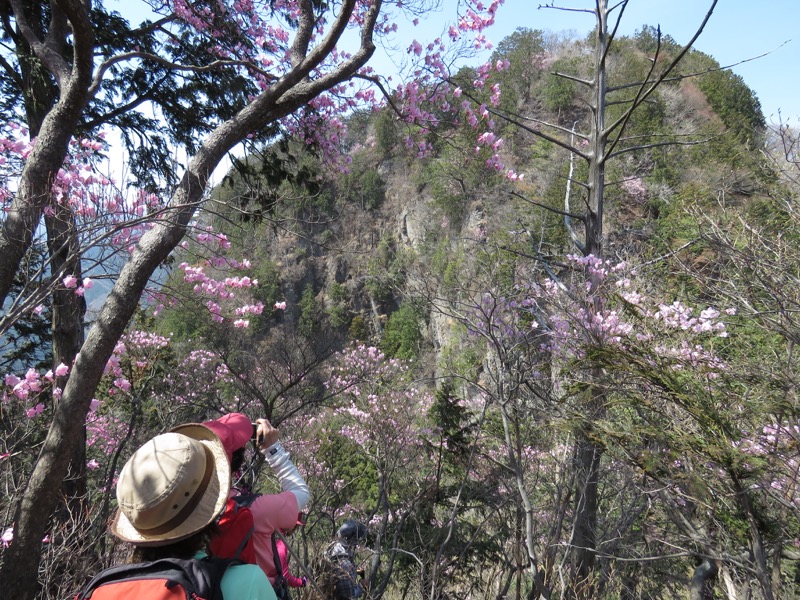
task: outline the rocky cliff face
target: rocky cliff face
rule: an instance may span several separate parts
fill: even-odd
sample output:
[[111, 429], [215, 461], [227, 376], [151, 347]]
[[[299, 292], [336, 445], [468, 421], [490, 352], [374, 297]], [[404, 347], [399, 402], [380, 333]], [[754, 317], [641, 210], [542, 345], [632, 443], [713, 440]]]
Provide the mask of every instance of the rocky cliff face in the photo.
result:
[[[379, 345], [399, 308], [414, 304], [419, 352], [434, 366], [453, 340], [455, 321], [443, 310], [454, 297], [475, 296], [504, 276], [506, 285], [525, 274], [516, 272], [523, 261], [550, 261], [556, 271], [565, 254], [578, 252], [565, 223], [565, 212], [572, 213], [570, 224], [577, 238], [583, 234], [580, 216], [585, 210], [585, 166], [575, 160], [573, 180], [567, 204], [570, 153], [536, 135], [535, 127], [498, 126], [497, 133], [503, 137], [502, 160], [526, 178], [510, 183], [487, 165], [467, 128], [446, 127], [435, 150], [423, 158], [406, 148], [391, 112], [359, 117], [351, 141], [351, 173], [330, 173], [321, 178], [325, 208], [312, 218], [295, 218], [269, 246], [269, 259], [278, 264], [283, 295], [290, 304], [297, 304], [307, 289], [312, 290], [321, 313], [347, 338]], [[649, 257], [684, 243], [687, 233], [685, 212], [692, 204], [711, 211], [718, 198], [739, 203], [758, 190], [758, 166], [751, 140], [736, 134], [707, 96], [731, 88], [731, 94], [747, 87], [724, 79], [720, 83], [687, 80], [662, 86], [628, 125], [632, 139], [641, 139], [644, 147], [610, 162], [606, 170], [604, 249], [610, 258]], [[541, 121], [554, 123], [566, 136], [578, 122], [587, 128], [588, 110], [575, 93], [557, 108], [542, 100], [553, 82], [544, 71], [529, 75], [528, 90], [518, 98], [517, 110]], [[644, 57], [633, 41], [614, 60], [615, 68], [629, 69]], [[700, 70], [711, 59], [692, 55]]]

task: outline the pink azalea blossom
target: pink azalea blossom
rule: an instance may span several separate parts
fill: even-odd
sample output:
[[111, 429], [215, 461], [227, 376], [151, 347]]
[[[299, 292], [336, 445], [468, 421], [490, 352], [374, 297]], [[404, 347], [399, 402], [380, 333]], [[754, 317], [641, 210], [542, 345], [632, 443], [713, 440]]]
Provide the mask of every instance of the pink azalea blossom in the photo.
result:
[[63, 363], [60, 363], [57, 367], [55, 371], [55, 375], [58, 377], [62, 377], [67, 375], [69, 372], [69, 367]]
[[63, 278], [62, 282], [67, 289], [71, 289], [76, 288], [78, 279], [72, 275], [69, 275]]
[[29, 418], [34, 418], [43, 412], [45, 407], [42, 403], [38, 403], [35, 407], [26, 410], [26, 416]]

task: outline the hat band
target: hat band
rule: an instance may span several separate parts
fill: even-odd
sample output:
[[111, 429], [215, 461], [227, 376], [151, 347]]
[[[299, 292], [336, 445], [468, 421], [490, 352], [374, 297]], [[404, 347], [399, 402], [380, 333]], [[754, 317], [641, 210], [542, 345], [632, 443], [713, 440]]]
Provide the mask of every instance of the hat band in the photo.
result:
[[201, 444], [204, 450], [206, 457], [206, 465], [204, 474], [201, 482], [190, 499], [178, 513], [164, 523], [153, 528], [146, 529], [139, 527], [135, 527], [139, 532], [149, 535], [160, 535], [174, 530], [188, 518], [198, 505], [206, 492], [208, 485], [215, 470], [215, 460], [213, 455], [209, 449], [205, 444]]

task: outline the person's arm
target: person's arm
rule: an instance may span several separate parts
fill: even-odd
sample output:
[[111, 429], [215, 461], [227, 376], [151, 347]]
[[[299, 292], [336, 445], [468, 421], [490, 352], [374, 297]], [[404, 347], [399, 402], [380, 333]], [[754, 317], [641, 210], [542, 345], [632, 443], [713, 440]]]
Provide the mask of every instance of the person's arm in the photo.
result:
[[268, 419], [258, 419], [256, 432], [258, 447], [275, 474], [284, 492], [292, 492], [297, 499], [298, 511], [303, 510], [310, 498], [310, 492], [307, 484], [291, 460], [289, 454], [278, 441], [279, 431], [269, 423]]
[[290, 587], [306, 587], [307, 578], [303, 577], [296, 577], [293, 575], [283, 575], [286, 579], [286, 584]]
[[305, 578], [296, 577], [291, 574], [289, 567], [289, 552], [287, 544], [280, 538], [275, 539], [275, 549], [276, 549], [282, 566], [283, 576], [288, 586], [293, 588], [304, 587], [306, 583]]
[[286, 585], [290, 587], [306, 587], [306, 577], [295, 577], [289, 570], [289, 551], [284, 544], [283, 551], [283, 577], [286, 581]]

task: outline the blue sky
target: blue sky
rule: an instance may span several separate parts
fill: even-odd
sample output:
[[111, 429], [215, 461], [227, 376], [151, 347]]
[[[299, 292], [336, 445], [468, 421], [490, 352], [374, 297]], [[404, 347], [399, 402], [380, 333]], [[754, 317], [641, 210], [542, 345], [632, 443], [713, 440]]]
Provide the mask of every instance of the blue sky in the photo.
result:
[[[711, 55], [723, 66], [736, 65], [732, 68], [756, 94], [768, 121], [777, 122], [779, 109], [782, 119], [796, 125], [800, 124], [800, 0], [719, 0], [712, 17], [695, 45], [697, 49]], [[621, 34], [632, 34], [643, 25], [660, 25], [662, 32], [669, 35], [678, 43], [687, 43], [710, 7], [712, 0], [630, 0], [620, 28]], [[498, 12], [496, 23], [486, 34], [496, 44], [519, 27], [555, 31], [573, 30], [582, 35], [589, 32], [595, 23], [592, 15], [540, 7], [546, 0], [506, 0]], [[445, 30], [447, 24], [455, 21], [460, 0], [441, 0], [438, 12], [426, 14], [416, 29], [404, 23], [396, 41], [401, 53], [414, 37], [421, 42], [431, 41]], [[572, 8], [589, 8], [594, 6], [595, 0], [556, 0], [554, 4]], [[110, 0], [110, 6], [138, 21], [130, 12], [137, 5], [123, 0]], [[376, 55], [370, 63], [384, 75], [386, 59]], [[760, 59], [748, 60], [764, 54], [768, 54]]]
[[[719, 0], [710, 20], [694, 47], [712, 56], [724, 67], [767, 53], [765, 57], [740, 64], [732, 68], [756, 94], [768, 121], [777, 121], [779, 109], [784, 121], [790, 120], [796, 126], [800, 120], [800, 0]], [[668, 34], [678, 43], [687, 43], [710, 7], [712, 0], [630, 0], [620, 27], [621, 34], [631, 34], [644, 25], [660, 25], [662, 33]], [[593, 16], [589, 14], [537, 8], [545, 2], [539, 0], [505, 0], [505, 4], [499, 9], [496, 24], [486, 35], [496, 44], [519, 27], [554, 31], [575, 30], [581, 35], [591, 30], [594, 24]], [[573, 8], [585, 8], [594, 6], [594, 0], [561, 0], [557, 5]], [[453, 13], [458, 0], [443, 0], [441, 19]]]

